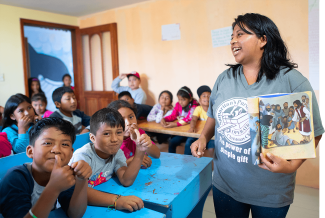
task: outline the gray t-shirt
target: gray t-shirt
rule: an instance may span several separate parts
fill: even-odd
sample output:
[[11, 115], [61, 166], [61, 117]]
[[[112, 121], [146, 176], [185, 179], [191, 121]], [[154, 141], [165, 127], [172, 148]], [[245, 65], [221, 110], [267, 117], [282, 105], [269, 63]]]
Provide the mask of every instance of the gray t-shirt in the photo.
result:
[[90, 178], [89, 177], [88, 185], [89, 187], [93, 187], [105, 182], [109, 180], [112, 176], [113, 172], [115, 172], [121, 167], [127, 166], [126, 162], [126, 158], [123, 151], [120, 148], [118, 151], [110, 162], [109, 163], [107, 159], [103, 159], [98, 156], [95, 150], [94, 145], [93, 143], [87, 143], [87, 144], [80, 148], [75, 151], [69, 163], [70, 166], [73, 162], [75, 162], [81, 160], [83, 160], [89, 164], [92, 169], [92, 174]]
[[[249, 204], [266, 207], [282, 207], [291, 204], [293, 200], [296, 173], [289, 174], [275, 173], [262, 169], [257, 166], [252, 164], [251, 144], [250, 139], [249, 117], [247, 113], [247, 97], [277, 93], [291, 93], [307, 91], [312, 91], [313, 114], [315, 137], [324, 133], [324, 129], [322, 125], [317, 101], [313, 90], [309, 82], [301, 73], [296, 70], [292, 70], [285, 74], [286, 69], [282, 69], [277, 77], [270, 81], [263, 75], [260, 82], [248, 85], [241, 66], [236, 70], [236, 75], [234, 78], [232, 69], [226, 70], [218, 77], [211, 94], [208, 116], [215, 119], [215, 144], [214, 167], [213, 185], [221, 191], [238, 201]], [[229, 123], [228, 117], [230, 113], [235, 113], [240, 110], [247, 115], [238, 120], [237, 124]]]

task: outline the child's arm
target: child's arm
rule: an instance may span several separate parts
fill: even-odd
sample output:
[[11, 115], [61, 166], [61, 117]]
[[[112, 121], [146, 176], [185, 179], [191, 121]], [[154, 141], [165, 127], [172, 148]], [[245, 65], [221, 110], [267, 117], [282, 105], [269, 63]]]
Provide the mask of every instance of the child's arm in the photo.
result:
[[121, 196], [116, 200], [117, 199], [118, 195], [102, 192], [89, 187], [87, 189], [88, 203], [89, 205], [93, 205], [98, 206], [107, 207], [111, 205], [114, 205], [115, 199], [116, 201], [116, 209], [121, 210], [127, 210], [131, 212], [137, 210], [138, 210], [144, 207], [144, 205], [143, 201], [139, 198], [135, 196]]
[[29, 125], [30, 121], [25, 120], [27, 119], [23, 119], [18, 121], [18, 135], [17, 132], [15, 130], [10, 127], [5, 128], [3, 131], [4, 132], [8, 133], [7, 134], [8, 139], [12, 146], [13, 151], [17, 154], [18, 153], [26, 152], [26, 148], [29, 144], [29, 137], [28, 133]]
[[141, 135], [137, 129], [130, 128], [130, 138], [134, 141], [135, 141], [137, 145], [136, 149], [135, 154], [132, 161], [129, 165], [128, 167], [120, 167], [116, 172], [117, 175], [122, 185], [127, 186], [131, 186], [136, 178], [142, 164], [145, 154], [145, 153], [148, 149], [148, 146], [151, 146], [151, 141], [150, 137], [145, 134]]
[[111, 87], [115, 92], [119, 93], [123, 91], [128, 91], [129, 89], [129, 87], [127, 86], [120, 86], [120, 82], [125, 78], [127, 74], [121, 74], [121, 75], [113, 80]]
[[160, 156], [160, 150], [157, 146], [156, 144], [151, 141], [151, 147], [150, 145], [147, 151], [147, 154], [154, 158], [159, 158]]
[[[57, 155], [55, 155], [55, 161], [49, 182], [46, 186], [35, 205], [31, 208], [31, 212], [38, 218], [48, 217], [50, 212], [60, 193], [66, 190], [75, 185], [75, 177], [73, 174], [73, 172], [68, 165], [62, 167], [60, 157]], [[28, 218], [32, 218], [29, 212], [23, 217]]]
[[92, 170], [88, 163], [82, 160], [77, 161], [71, 164], [71, 167], [74, 171], [76, 175], [75, 176], [76, 181], [74, 191], [71, 198], [67, 213], [69, 217], [82, 217], [86, 210], [87, 206], [87, 195], [88, 179], [91, 175], [92, 174]]
[[181, 107], [179, 103], [176, 103], [176, 104], [173, 110], [171, 115], [165, 117], [161, 120], [164, 120], [168, 122], [171, 122], [177, 119], [178, 114], [179, 116], [178, 110], [180, 109], [181, 111]]
[[187, 131], [190, 133], [195, 133], [197, 131], [196, 128], [195, 129], [197, 123], [198, 117], [193, 115], [190, 125], [190, 129]]
[[189, 123], [192, 119], [194, 111], [196, 107], [196, 105], [193, 105], [190, 110], [186, 117], [181, 120], [182, 121], [177, 122], [177, 126], [181, 126], [189, 124]]

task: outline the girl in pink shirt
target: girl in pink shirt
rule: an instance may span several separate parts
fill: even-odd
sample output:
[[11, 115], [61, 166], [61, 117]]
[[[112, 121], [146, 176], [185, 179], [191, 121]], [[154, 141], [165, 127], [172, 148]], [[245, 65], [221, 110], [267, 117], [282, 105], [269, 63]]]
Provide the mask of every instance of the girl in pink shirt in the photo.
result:
[[[176, 127], [180, 126], [187, 125], [191, 122], [195, 108], [200, 105], [199, 104], [193, 97], [193, 95], [191, 91], [188, 87], [184, 86], [177, 92], [178, 102], [177, 102], [171, 115], [164, 117], [160, 122], [163, 127], [168, 128]], [[186, 142], [186, 141], [188, 137], [180, 136], [175, 136], [170, 140], [169, 145], [169, 153], [176, 153], [176, 149], [182, 142]], [[174, 120], [178, 120], [178, 122], [173, 122], [171, 121], [176, 121]]]
[[[118, 100], [111, 103], [106, 107], [114, 109], [116, 110], [121, 114], [125, 121], [125, 125], [124, 138], [122, 145], [120, 148], [124, 153], [127, 159], [126, 163], [129, 165], [132, 161], [136, 152], [136, 145], [135, 141], [132, 140], [130, 136], [132, 135], [132, 138], [136, 138], [136, 135], [134, 131], [136, 129], [140, 132], [140, 136], [141, 135], [145, 134], [147, 138], [148, 137], [145, 132], [137, 126], [136, 112], [137, 112], [135, 107], [133, 107], [127, 102], [123, 100]], [[150, 167], [152, 162], [150, 156], [154, 158], [159, 158], [160, 156], [160, 152], [159, 148], [155, 145], [155, 143], [150, 140], [152, 145], [146, 145], [150, 148], [147, 151], [147, 155], [143, 158], [143, 162], [142, 164], [144, 168]]]

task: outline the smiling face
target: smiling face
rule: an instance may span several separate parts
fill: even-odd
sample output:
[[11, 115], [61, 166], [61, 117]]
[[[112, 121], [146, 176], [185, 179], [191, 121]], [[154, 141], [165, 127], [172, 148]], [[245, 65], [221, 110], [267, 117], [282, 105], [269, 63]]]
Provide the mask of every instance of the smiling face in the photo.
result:
[[140, 79], [134, 76], [129, 76], [128, 79], [128, 86], [133, 90], [134, 90], [138, 89], [141, 82]]
[[159, 104], [162, 106], [167, 106], [171, 105], [171, 100], [169, 94], [164, 92], [165, 93], [162, 93], [159, 99]]
[[189, 98], [185, 98], [179, 95], [177, 95], [179, 104], [183, 107], [182, 108], [186, 107], [192, 100], [192, 98], [188, 99]]
[[55, 102], [56, 107], [60, 109], [60, 111], [67, 112], [72, 112], [76, 110], [77, 108], [77, 101], [74, 93], [68, 93], [68, 92], [64, 94], [63, 95], [61, 99], [61, 103], [57, 102]]
[[46, 106], [45, 102], [44, 102], [40, 100], [36, 101], [32, 101], [32, 105], [38, 115], [42, 115], [44, 114], [46, 109]]
[[199, 100], [201, 105], [204, 106], [209, 106], [209, 101], [211, 93], [209, 92], [203, 92], [201, 95]]
[[35, 142], [34, 146], [30, 145], [26, 148], [26, 152], [27, 156], [33, 159], [33, 163], [32, 165], [33, 169], [35, 169], [39, 172], [44, 172], [51, 173], [55, 162], [55, 154], [60, 156], [62, 163], [62, 167], [68, 164], [71, 158], [73, 153], [72, 142], [71, 137], [62, 133], [63, 132], [54, 127], [49, 128], [44, 130], [39, 136]]
[[137, 120], [135, 115], [133, 111], [130, 109], [125, 107], [121, 107], [123, 108], [118, 109], [118, 111], [122, 116], [125, 122], [125, 128], [124, 137], [128, 137], [130, 136], [129, 127], [133, 124], [137, 124]]
[[237, 25], [236, 24], [233, 30], [232, 38], [230, 43], [231, 45], [231, 49], [236, 62], [241, 64], [244, 65], [252, 63], [256, 63], [260, 64], [261, 59], [264, 51], [263, 47], [265, 46], [266, 42], [265, 38], [258, 38], [254, 32], [244, 25], [243, 25], [247, 31], [251, 32], [253, 34], [249, 34], [245, 32]]
[[35, 113], [33, 108], [31, 104], [25, 101], [25, 102], [20, 103], [16, 109], [15, 109], [14, 113], [10, 115], [10, 118], [13, 120], [17, 121], [22, 118], [26, 116], [28, 116], [33, 122], [35, 115]]
[[109, 158], [112, 155], [116, 154], [122, 144], [123, 140], [123, 128], [122, 126], [116, 127], [112, 127], [106, 124], [107, 123], [102, 123], [94, 136], [91, 132], [90, 134], [90, 138], [91, 140], [94, 144], [97, 155], [102, 158], [105, 159]]

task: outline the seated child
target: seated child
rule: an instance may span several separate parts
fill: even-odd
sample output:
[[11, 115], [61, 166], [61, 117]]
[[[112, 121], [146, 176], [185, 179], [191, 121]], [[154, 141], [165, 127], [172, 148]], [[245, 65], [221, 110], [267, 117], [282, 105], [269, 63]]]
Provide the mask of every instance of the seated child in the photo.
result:
[[[168, 128], [186, 125], [190, 123], [195, 109], [199, 104], [198, 103], [193, 97], [193, 95], [191, 91], [188, 87], [184, 86], [177, 93], [178, 101], [175, 106], [171, 115], [165, 117], [161, 119], [161, 125], [166, 128]], [[176, 153], [176, 147], [187, 140], [187, 137], [181, 136], [173, 136], [169, 143], [169, 153]], [[177, 123], [173, 122], [171, 122], [176, 120], [178, 119]]]
[[44, 94], [43, 90], [41, 88], [40, 81], [36, 78], [32, 77], [28, 79], [29, 96], [30, 98], [34, 95], [38, 93], [40, 93]]
[[[135, 103], [140, 104], [145, 104], [147, 98], [146, 94], [139, 86], [141, 82], [140, 75], [135, 71], [130, 72], [132, 73], [126, 74], [122, 74], [118, 77], [113, 80], [111, 87], [116, 93], [120, 93], [123, 91], [127, 91], [131, 93], [133, 100], [134, 98]], [[120, 86], [119, 84], [126, 76], [128, 79], [128, 86]]]
[[6, 132], [9, 142], [11, 143], [13, 150], [15, 154], [23, 152], [26, 152], [26, 148], [29, 144], [29, 136], [28, 134], [31, 128], [38, 116], [36, 116], [30, 100], [27, 96], [21, 94], [12, 95], [7, 101], [4, 110], [3, 127], [2, 132]]
[[[134, 141], [132, 136], [134, 131], [139, 131], [140, 135], [147, 140], [146, 145], [149, 147], [146, 153], [151, 156], [155, 158], [160, 158], [160, 151], [158, 147], [151, 141], [149, 136], [141, 129], [137, 125], [137, 120], [135, 116], [137, 110], [127, 102], [122, 100], [118, 100], [110, 103], [107, 107], [118, 111], [122, 116], [125, 122], [125, 129], [123, 141], [121, 148], [127, 160], [126, 162], [129, 166], [135, 159], [135, 154], [137, 153], [138, 147]], [[144, 168], [150, 167], [152, 162], [150, 158], [146, 155], [143, 160], [142, 164]]]
[[65, 76], [64, 74], [62, 78], [63, 86], [64, 87], [69, 87], [73, 90], [74, 90], [74, 86], [71, 86], [71, 81], [72, 83], [70, 74], [65, 74]]
[[39, 93], [34, 95], [33, 96], [31, 99], [32, 105], [35, 110], [36, 114], [40, 116], [40, 118], [46, 118], [50, 116], [53, 112], [48, 110], [46, 110], [47, 102], [46, 96], [43, 94]]
[[12, 147], [12, 146], [8, 140], [7, 138], [7, 134], [4, 132], [0, 132], [0, 158], [8, 156], [12, 154], [13, 154]]
[[120, 148], [122, 144], [125, 127], [124, 121], [121, 115], [115, 110], [109, 108], [105, 108], [98, 111], [91, 117], [90, 126], [90, 137], [91, 143], [88, 143], [75, 151], [71, 160], [70, 163], [80, 160], [86, 161], [92, 167], [92, 174], [88, 182], [88, 188], [87, 192], [88, 196], [88, 204], [107, 207], [114, 205], [115, 209], [132, 211], [141, 209], [144, 205], [142, 200], [135, 196], [122, 196], [103, 192], [93, 189], [93, 187], [105, 182], [111, 178], [114, 172], [123, 186], [128, 186], [132, 185], [140, 169], [146, 151], [150, 145], [150, 140], [144, 136], [144, 135], [138, 138], [136, 132], [132, 129], [131, 133], [132, 137], [136, 144], [137, 150], [134, 160], [128, 167], [122, 150]]
[[161, 119], [164, 117], [171, 115], [173, 110], [173, 104], [172, 106], [173, 97], [172, 93], [166, 90], [161, 92], [158, 99], [158, 101], [160, 102], [153, 106], [147, 118], [147, 121], [155, 121], [156, 123], [160, 123]]
[[136, 108], [137, 112], [136, 117], [138, 119], [146, 119], [149, 113], [152, 108], [153, 107], [148, 105], [142, 104], [138, 104], [134, 102], [134, 100], [131, 95], [128, 91], [123, 91], [118, 95], [118, 99], [121, 100], [127, 101], [131, 106]]
[[35, 124], [29, 133], [30, 143], [26, 150], [27, 156], [33, 159], [32, 163], [28, 163], [14, 167], [9, 170], [1, 181], [0, 186], [0, 213], [5, 217], [48, 217], [52, 209], [57, 209], [58, 202], [69, 217], [82, 217], [87, 208], [87, 181], [92, 172], [90, 166], [85, 162], [81, 160], [72, 164], [70, 168], [67, 164], [72, 157], [73, 151], [72, 145], [76, 138], [74, 130], [74, 126], [70, 123], [59, 118], [47, 118], [41, 120]]
[[[206, 121], [208, 117], [207, 114], [208, 109], [209, 105], [209, 101], [211, 93], [211, 89], [208, 86], [205, 85], [201, 86], [197, 89], [197, 93], [199, 97], [199, 101], [200, 105], [196, 107], [193, 113], [193, 115], [188, 132], [193, 133], [197, 132], [198, 131], [194, 128], [196, 127], [197, 120], [202, 120]], [[186, 142], [185, 145], [185, 149], [184, 154], [188, 155], [192, 155], [190, 147], [192, 143], [196, 141], [199, 138], [195, 138], [189, 137]], [[207, 148], [206, 152], [207, 152], [208, 157], [213, 157], [215, 145], [214, 140], [210, 140], [207, 144], [206, 148]]]
[[56, 108], [59, 110], [57, 110], [50, 115], [50, 117], [58, 117], [68, 121], [72, 123], [75, 127], [76, 134], [80, 134], [82, 129], [82, 125], [86, 127], [90, 126], [90, 117], [83, 112], [77, 109], [77, 100], [74, 93], [72, 89], [68, 87], [60, 87], [56, 89], [55, 89], [52, 95], [53, 103], [54, 101]]

